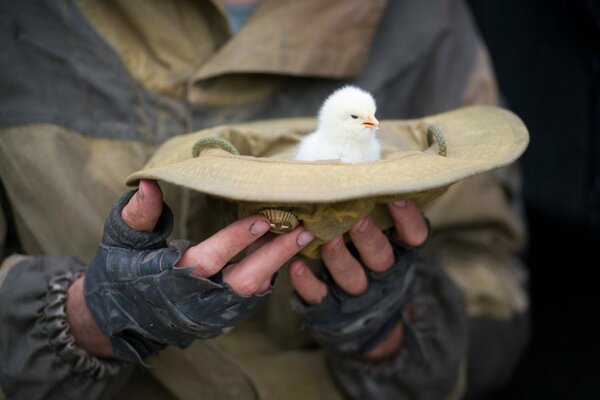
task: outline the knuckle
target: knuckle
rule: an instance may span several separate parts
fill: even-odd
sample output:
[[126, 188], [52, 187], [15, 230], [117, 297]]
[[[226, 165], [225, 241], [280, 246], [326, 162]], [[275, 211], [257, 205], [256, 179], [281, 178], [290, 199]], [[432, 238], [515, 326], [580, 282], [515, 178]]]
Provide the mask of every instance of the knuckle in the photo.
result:
[[201, 273], [206, 276], [212, 276], [218, 273], [221, 269], [224, 264], [219, 260], [214, 257], [206, 257], [201, 259], [199, 263], [198, 268]]
[[231, 286], [234, 291], [240, 295], [245, 296], [249, 296], [253, 294], [258, 290], [259, 286], [257, 282], [252, 279], [246, 278], [236, 283], [232, 283]]
[[223, 261], [216, 252], [203, 249], [200, 244], [195, 250], [194, 254], [190, 255], [188, 259], [193, 261], [195, 272], [200, 275], [205, 277], [209, 277], [214, 275], [218, 273], [223, 267], [228, 260]]
[[264, 281], [258, 288], [257, 293], [263, 293], [268, 290], [270, 285], [270, 281], [268, 280], [266, 281]]
[[374, 270], [379, 271], [383, 271], [393, 266], [395, 260], [393, 254], [393, 253], [388, 255], [380, 257], [380, 258], [373, 260], [369, 266], [370, 267]]
[[324, 248], [322, 251], [322, 257], [326, 264], [331, 267], [335, 268], [339, 267], [342, 262], [343, 264], [344, 257], [344, 253], [338, 250], [334, 250], [330, 248]]
[[198, 265], [196, 269], [199, 274], [206, 277], [210, 277], [215, 275], [219, 272], [219, 268], [213, 265], [209, 265], [202, 263]]
[[315, 305], [322, 303], [323, 299], [326, 295], [326, 291], [323, 295], [323, 293], [318, 293], [314, 292], [304, 296], [303, 298], [308, 304]]
[[406, 235], [405, 234], [404, 240], [405, 244], [411, 247], [417, 247], [423, 244], [427, 238], [427, 232], [426, 228], [416, 231], [412, 232]]
[[352, 295], [357, 295], [361, 294], [366, 290], [368, 285], [366, 279], [365, 275], [357, 274], [353, 274], [348, 280], [344, 286], [345, 286], [344, 290]]
[[392, 262], [388, 260], [393, 259], [393, 250], [386, 236], [380, 235], [380, 237], [364, 242], [357, 246], [362, 260], [364, 264], [371, 268], [375, 268], [384, 267], [384, 264]]
[[126, 223], [130, 223], [137, 222], [140, 218], [140, 213], [136, 206], [132, 203], [128, 203], [123, 209], [123, 211], [122, 215]]
[[386, 246], [382, 248], [378, 251], [372, 255], [372, 262], [378, 267], [389, 267], [393, 263], [394, 257], [394, 253], [390, 245], [386, 245]]
[[387, 248], [383, 248], [367, 252], [365, 254], [361, 254], [361, 260], [369, 267], [375, 267], [382, 266], [394, 257], [391, 248]]

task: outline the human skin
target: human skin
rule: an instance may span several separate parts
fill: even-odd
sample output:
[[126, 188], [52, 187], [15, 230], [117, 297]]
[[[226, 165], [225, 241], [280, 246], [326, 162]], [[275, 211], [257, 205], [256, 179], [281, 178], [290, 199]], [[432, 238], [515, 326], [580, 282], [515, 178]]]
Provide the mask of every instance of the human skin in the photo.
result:
[[[267, 289], [274, 273], [313, 239], [313, 235], [301, 226], [287, 234], [273, 237], [265, 234], [269, 228], [268, 220], [262, 216], [250, 216], [233, 223], [206, 240], [188, 249], [183, 255], [177, 266], [193, 266], [195, 275], [209, 277], [222, 270], [224, 282], [241, 295], [260, 293]], [[67, 318], [76, 344], [93, 356], [111, 358], [113, 353], [109, 338], [101, 331], [89, 312], [83, 295], [84, 277], [79, 277], [69, 288], [69, 295], [66, 305]], [[322, 246], [322, 257], [337, 284], [350, 294], [358, 295], [367, 289], [366, 275], [358, 260], [352, 257], [342, 240], [338, 237]], [[358, 250], [363, 264], [374, 271], [385, 271], [393, 265], [394, 257], [390, 243], [368, 216], [351, 227], [350, 236]], [[139, 189], [122, 211], [122, 217], [128, 226], [138, 231], [152, 231], [162, 211], [162, 193], [156, 181], [142, 180]], [[399, 240], [409, 245], [416, 246], [424, 242], [427, 234], [427, 228], [421, 214], [413, 202], [400, 202], [390, 206], [390, 212], [393, 218]], [[327, 292], [327, 287], [298, 259], [290, 265], [290, 274], [293, 286], [302, 298], [310, 304], [319, 304]], [[367, 357], [374, 358], [389, 356], [401, 346], [403, 334], [400, 322], [381, 343], [368, 353]], [[246, 256], [236, 264], [227, 265], [232, 258], [244, 249], [248, 249]]]

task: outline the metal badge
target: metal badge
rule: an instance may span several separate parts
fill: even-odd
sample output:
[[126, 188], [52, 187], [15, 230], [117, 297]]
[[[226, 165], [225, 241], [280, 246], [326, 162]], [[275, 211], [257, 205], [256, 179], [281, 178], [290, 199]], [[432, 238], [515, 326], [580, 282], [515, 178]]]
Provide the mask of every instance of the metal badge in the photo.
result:
[[265, 216], [269, 219], [271, 228], [270, 231], [278, 234], [282, 234], [290, 232], [294, 229], [299, 225], [299, 220], [294, 214], [289, 211], [278, 209], [270, 208], [268, 209], [264, 209], [258, 212], [260, 214]]

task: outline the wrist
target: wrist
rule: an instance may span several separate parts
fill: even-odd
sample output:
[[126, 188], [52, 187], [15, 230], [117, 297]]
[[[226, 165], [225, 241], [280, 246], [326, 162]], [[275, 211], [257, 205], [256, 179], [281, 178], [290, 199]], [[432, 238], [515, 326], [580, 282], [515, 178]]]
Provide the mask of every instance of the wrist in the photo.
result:
[[111, 343], [109, 337], [102, 332], [93, 318], [85, 302], [83, 290], [84, 286], [84, 277], [79, 277], [68, 287], [68, 297], [65, 306], [65, 310], [68, 322], [70, 327], [69, 331], [74, 338], [77, 346], [92, 356], [99, 357], [113, 357], [114, 355]]

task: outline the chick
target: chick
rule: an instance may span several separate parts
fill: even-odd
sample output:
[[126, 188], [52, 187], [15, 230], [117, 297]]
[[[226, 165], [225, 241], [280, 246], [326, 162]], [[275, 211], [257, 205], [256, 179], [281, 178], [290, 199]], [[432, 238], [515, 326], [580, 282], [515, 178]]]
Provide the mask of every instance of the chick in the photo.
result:
[[380, 144], [376, 135], [379, 123], [375, 117], [376, 105], [374, 99], [368, 92], [353, 86], [345, 86], [331, 94], [324, 102], [319, 112], [317, 130], [308, 135], [301, 140], [295, 158], [296, 160], [307, 161], [338, 159], [346, 163], [357, 163], [373, 161], [380, 159]]

